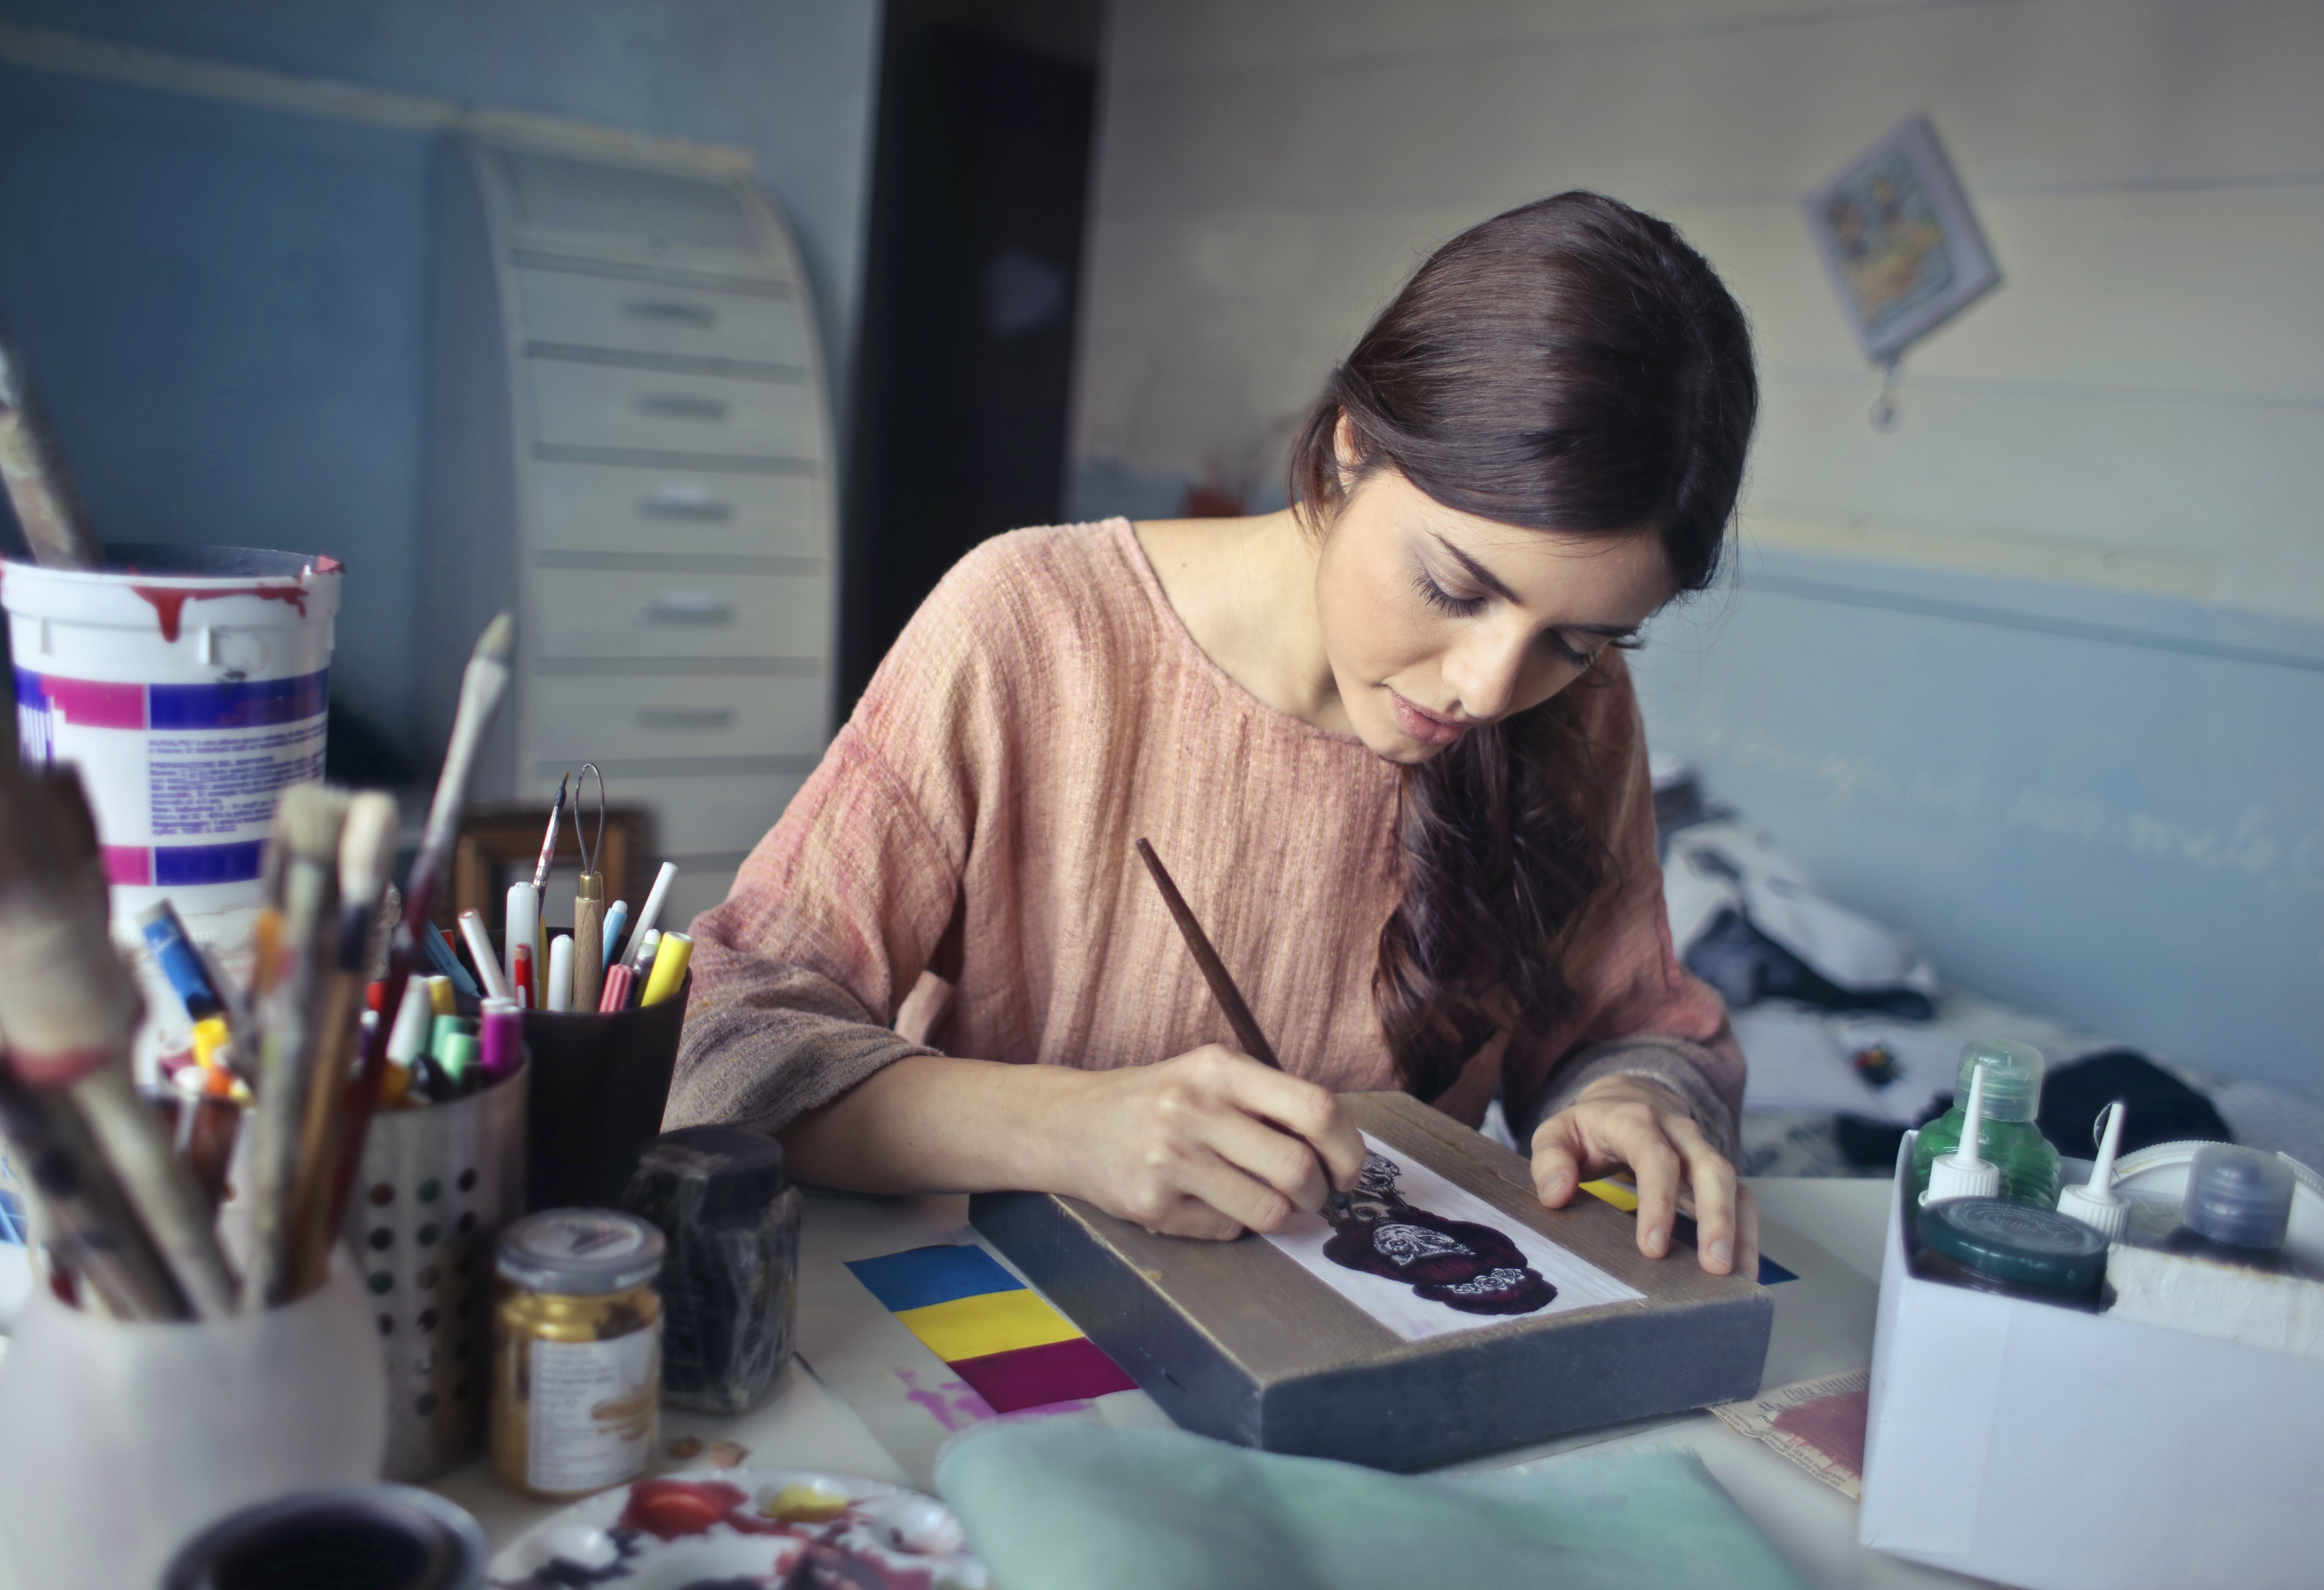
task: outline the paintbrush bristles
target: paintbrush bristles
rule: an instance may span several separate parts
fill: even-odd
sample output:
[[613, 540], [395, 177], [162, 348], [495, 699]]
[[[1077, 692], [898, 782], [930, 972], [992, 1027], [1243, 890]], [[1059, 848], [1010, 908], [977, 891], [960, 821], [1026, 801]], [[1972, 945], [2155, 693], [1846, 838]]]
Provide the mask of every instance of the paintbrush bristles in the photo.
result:
[[27, 1080], [38, 1085], [70, 1080], [54, 1067], [79, 1071], [127, 1043], [143, 1016], [143, 1002], [133, 978], [112, 945], [107, 923], [107, 892], [92, 821], [77, 776], [69, 767], [42, 771], [24, 769], [11, 759], [0, 762], [0, 1035], [14, 1051]]
[[364, 905], [367, 910], [375, 904], [387, 886], [392, 864], [398, 819], [394, 798], [379, 791], [355, 794], [348, 802], [339, 847], [340, 890], [344, 905]]

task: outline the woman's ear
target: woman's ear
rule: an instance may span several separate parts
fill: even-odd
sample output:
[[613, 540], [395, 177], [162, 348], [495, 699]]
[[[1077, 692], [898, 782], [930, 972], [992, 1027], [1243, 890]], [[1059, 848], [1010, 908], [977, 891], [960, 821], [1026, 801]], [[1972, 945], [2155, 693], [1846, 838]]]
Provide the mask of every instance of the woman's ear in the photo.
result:
[[1351, 418], [1343, 407], [1340, 411], [1333, 426], [1333, 445], [1334, 459], [1343, 492], [1359, 469], [1360, 457]]

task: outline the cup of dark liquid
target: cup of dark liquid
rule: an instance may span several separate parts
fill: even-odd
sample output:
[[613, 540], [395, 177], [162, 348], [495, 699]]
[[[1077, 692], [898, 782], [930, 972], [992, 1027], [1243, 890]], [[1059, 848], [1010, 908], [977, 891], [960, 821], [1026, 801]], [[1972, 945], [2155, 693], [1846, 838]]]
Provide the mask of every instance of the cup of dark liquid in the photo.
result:
[[182, 1549], [164, 1575], [161, 1590], [483, 1590], [488, 1549], [481, 1529], [467, 1512], [440, 1497], [412, 1486], [379, 1484], [310, 1491], [248, 1508], [211, 1525]]

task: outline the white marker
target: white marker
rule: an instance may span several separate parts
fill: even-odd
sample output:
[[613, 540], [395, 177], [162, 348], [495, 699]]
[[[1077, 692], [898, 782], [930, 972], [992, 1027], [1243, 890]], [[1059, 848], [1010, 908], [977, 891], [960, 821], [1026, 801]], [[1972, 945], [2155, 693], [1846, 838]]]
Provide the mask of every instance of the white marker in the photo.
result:
[[572, 1006], [574, 944], [571, 935], [558, 933], [551, 942], [549, 951], [545, 1009], [554, 1012], [570, 1011]]
[[678, 871], [675, 862], [663, 861], [643, 906], [637, 919], [622, 951], [622, 963], [635, 968], [639, 951], [648, 932], [655, 929], [669, 887]]
[[518, 882], [508, 887], [506, 900], [502, 967], [510, 987], [516, 986], [515, 956], [519, 945], [531, 949], [537, 975], [542, 970], [540, 945], [540, 899], [530, 882]]

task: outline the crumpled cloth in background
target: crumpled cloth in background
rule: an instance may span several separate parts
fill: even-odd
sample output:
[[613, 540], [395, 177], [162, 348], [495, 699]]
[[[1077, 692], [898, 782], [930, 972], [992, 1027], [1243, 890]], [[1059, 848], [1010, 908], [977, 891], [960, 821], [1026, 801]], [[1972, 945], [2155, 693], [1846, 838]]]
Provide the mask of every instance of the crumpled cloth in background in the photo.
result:
[[1348, 1464], [1251, 1451], [1180, 1430], [1045, 1421], [991, 1424], [963, 1437], [939, 1459], [936, 1480], [999, 1585], [1028, 1590], [1407, 1590], [1416, 1585], [1461, 1585], [1465, 1590], [1802, 1590], [1801, 1581], [1691, 1452], [1653, 1451], [1557, 1458], [1526, 1471], [1402, 1477]]

